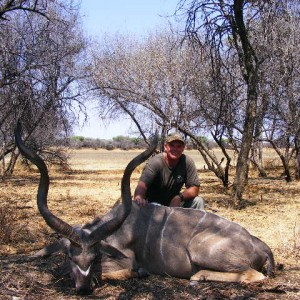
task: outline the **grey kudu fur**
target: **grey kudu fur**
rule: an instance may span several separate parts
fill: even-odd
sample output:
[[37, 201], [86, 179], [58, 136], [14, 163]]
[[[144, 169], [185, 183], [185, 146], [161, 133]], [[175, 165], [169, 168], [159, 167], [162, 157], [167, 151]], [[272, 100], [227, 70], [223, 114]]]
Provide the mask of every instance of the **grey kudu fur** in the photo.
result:
[[[93, 276], [105, 279], [124, 279], [132, 277], [143, 277], [150, 273], [191, 279], [191, 285], [200, 280], [241, 282], [251, 282], [264, 279], [263, 269], [268, 276], [274, 276], [275, 263], [272, 252], [266, 244], [239, 225], [209, 212], [199, 210], [167, 207], [151, 204], [141, 208], [132, 201], [130, 189], [130, 176], [135, 168], [151, 156], [157, 145], [157, 136], [150, 147], [131, 161], [125, 169], [121, 186], [122, 203], [115, 205], [104, 217], [97, 217], [91, 224], [87, 224], [82, 227], [73, 227], [52, 214], [47, 207], [47, 196], [49, 184], [48, 172], [45, 164], [39, 156], [25, 146], [21, 138], [20, 125], [18, 125], [15, 132], [16, 143], [23, 155], [38, 167], [41, 175], [38, 189], [37, 202], [40, 213], [50, 227], [64, 237], [59, 241], [39, 251], [34, 257], [47, 256], [59, 250], [64, 250], [69, 254], [70, 274], [75, 283], [77, 293], [88, 294], [93, 291]], [[95, 265], [98, 264], [98, 274], [93, 274]]]

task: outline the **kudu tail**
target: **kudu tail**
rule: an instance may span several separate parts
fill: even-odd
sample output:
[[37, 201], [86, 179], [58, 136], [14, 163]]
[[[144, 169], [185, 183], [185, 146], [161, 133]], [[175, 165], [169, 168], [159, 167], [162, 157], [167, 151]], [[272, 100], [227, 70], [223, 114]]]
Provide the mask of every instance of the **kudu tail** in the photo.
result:
[[269, 277], [274, 277], [275, 275], [275, 269], [276, 267], [274, 258], [273, 253], [269, 246], [264, 242], [258, 238], [254, 236], [253, 238], [255, 239], [255, 243], [258, 247], [260, 249], [259, 253], [264, 259], [265, 257], [264, 262], [257, 271], [263, 272], [264, 274], [265, 275]]
[[267, 264], [266, 273], [268, 277], [275, 277], [275, 262], [273, 254], [271, 250], [268, 251], [268, 255]]

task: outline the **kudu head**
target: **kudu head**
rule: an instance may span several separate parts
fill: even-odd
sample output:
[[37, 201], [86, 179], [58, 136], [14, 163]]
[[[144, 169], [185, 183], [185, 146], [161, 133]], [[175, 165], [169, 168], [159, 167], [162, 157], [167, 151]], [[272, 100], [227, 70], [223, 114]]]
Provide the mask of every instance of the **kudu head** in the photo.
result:
[[122, 256], [122, 253], [106, 244], [103, 240], [119, 228], [127, 217], [131, 210], [132, 202], [130, 187], [130, 177], [134, 169], [148, 158], [156, 148], [158, 140], [156, 135], [152, 143], [148, 149], [131, 160], [125, 169], [121, 183], [121, 192], [122, 204], [119, 209], [109, 213], [102, 218], [95, 219], [92, 223], [81, 227], [73, 227], [53, 214], [47, 207], [47, 199], [49, 184], [49, 179], [47, 167], [43, 159], [25, 145], [21, 137], [21, 126], [18, 122], [15, 132], [15, 136], [16, 144], [23, 156], [36, 165], [40, 173], [40, 178], [37, 196], [37, 206], [46, 223], [55, 231], [65, 237], [55, 244], [55, 246], [51, 245], [40, 251], [36, 256], [46, 256], [60, 249], [66, 249], [69, 257], [70, 270], [71, 278], [75, 281], [76, 292], [79, 294], [90, 294], [93, 290], [93, 271], [96, 262], [101, 261], [101, 253], [107, 253], [113, 256]]

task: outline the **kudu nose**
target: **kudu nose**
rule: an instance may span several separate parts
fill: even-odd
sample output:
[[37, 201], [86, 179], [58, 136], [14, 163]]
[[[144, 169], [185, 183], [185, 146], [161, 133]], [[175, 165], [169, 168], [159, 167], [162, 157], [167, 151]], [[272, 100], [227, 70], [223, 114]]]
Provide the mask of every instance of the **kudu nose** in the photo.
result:
[[91, 295], [93, 293], [93, 289], [91, 288], [79, 288], [81, 289], [77, 289], [76, 292], [78, 295]]

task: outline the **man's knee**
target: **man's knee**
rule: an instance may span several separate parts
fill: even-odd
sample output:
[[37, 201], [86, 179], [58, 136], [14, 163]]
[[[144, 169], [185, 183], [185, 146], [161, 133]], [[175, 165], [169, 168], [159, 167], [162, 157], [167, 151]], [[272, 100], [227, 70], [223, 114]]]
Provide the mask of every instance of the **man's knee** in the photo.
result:
[[186, 208], [190, 208], [204, 210], [205, 203], [202, 197], [198, 196], [193, 199], [188, 201], [186, 201], [184, 202], [182, 207]]

